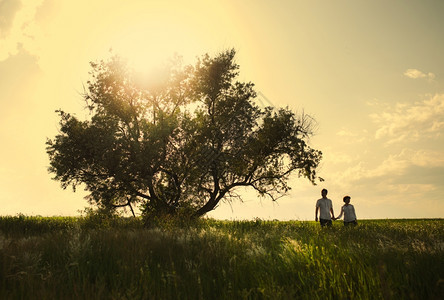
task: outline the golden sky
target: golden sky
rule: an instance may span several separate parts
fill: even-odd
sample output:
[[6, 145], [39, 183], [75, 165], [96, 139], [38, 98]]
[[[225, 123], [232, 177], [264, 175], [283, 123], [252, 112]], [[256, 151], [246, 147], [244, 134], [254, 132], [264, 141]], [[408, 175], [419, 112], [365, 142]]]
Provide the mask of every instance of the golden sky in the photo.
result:
[[49, 163], [45, 150], [45, 140], [57, 134], [58, 118], [54, 111], [60, 108], [81, 117], [86, 114], [80, 94], [88, 78], [89, 62], [107, 58], [110, 50], [128, 58], [135, 67], [148, 70], [176, 53], [182, 55], [186, 62], [193, 63], [196, 57], [206, 53], [212, 54], [231, 48], [237, 49], [237, 61], [240, 66], [240, 80], [255, 82], [261, 103], [277, 106], [286, 106], [313, 116], [319, 122], [316, 135], [311, 141], [312, 146], [323, 151], [324, 157], [319, 175], [327, 181], [315, 187], [303, 179], [291, 179], [293, 189], [276, 203], [258, 197], [254, 192], [244, 191], [244, 203], [221, 204], [210, 216], [229, 219], [258, 218], [310, 220], [314, 218], [314, 206], [322, 188], [328, 188], [336, 213], [340, 211], [343, 195], [351, 195], [358, 218], [407, 218], [444, 217], [444, 42], [444, 2], [440, 0], [370, 1], [353, 0], [323, 1], [275, 1], [255, 0], [233, 1], [116, 1], [0, 0], [0, 215], [13, 215], [20, 213], [31, 215], [75, 215], [87, 205], [82, 191], [62, 190], [46, 169]]

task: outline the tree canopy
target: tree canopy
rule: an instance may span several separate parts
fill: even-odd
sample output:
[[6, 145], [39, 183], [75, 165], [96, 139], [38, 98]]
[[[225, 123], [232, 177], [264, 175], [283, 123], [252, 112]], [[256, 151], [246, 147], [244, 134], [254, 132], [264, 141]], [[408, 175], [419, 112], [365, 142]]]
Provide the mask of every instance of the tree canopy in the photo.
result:
[[289, 190], [288, 182], [290, 174], [294, 173], [314, 183], [317, 179], [316, 171], [322, 156], [321, 152], [310, 147], [307, 143], [313, 132], [313, 119], [303, 113], [298, 115], [287, 108], [260, 107], [255, 102], [256, 94], [253, 83], [237, 81], [239, 67], [235, 61], [235, 50], [229, 50], [212, 57], [205, 55], [198, 59], [194, 66], [186, 65], [177, 57], [166, 63], [164, 68], [151, 77], [143, 77], [128, 66], [125, 60], [117, 56], [91, 64], [90, 80], [86, 83], [84, 97], [90, 116], [84, 121], [73, 115], [60, 110], [60, 133], [47, 141], [47, 150], [50, 160], [49, 170], [64, 188], [70, 186], [74, 188], [82, 184], [89, 193], [88, 200], [100, 207], [112, 208], [139, 205], [145, 215], [172, 214], [182, 211], [194, 217], [199, 217], [214, 209], [222, 199], [236, 197], [236, 187], [250, 187], [260, 194], [275, 200]]

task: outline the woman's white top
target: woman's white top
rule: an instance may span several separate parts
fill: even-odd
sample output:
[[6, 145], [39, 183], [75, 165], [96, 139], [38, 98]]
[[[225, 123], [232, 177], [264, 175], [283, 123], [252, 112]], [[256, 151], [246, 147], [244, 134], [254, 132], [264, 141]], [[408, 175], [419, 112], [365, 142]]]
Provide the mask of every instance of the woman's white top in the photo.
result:
[[356, 216], [354, 206], [350, 204], [346, 205], [343, 205], [341, 209], [341, 213], [338, 217], [338, 219], [342, 217], [343, 214], [344, 216], [344, 222], [349, 222], [353, 221], [357, 219]]

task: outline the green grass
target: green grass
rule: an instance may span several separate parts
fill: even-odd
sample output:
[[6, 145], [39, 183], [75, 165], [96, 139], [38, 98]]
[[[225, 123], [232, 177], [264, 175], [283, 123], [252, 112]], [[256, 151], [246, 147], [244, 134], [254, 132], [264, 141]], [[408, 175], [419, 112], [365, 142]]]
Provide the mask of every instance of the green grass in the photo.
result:
[[364, 220], [355, 228], [344, 228], [340, 222], [335, 222], [333, 228], [321, 229], [318, 223], [297, 221], [226, 221], [206, 220], [180, 229], [171, 225], [150, 229], [144, 228], [140, 220], [131, 218], [50, 218], [17, 216], [19, 217], [0, 217], [0, 299], [439, 299], [444, 293], [444, 220]]

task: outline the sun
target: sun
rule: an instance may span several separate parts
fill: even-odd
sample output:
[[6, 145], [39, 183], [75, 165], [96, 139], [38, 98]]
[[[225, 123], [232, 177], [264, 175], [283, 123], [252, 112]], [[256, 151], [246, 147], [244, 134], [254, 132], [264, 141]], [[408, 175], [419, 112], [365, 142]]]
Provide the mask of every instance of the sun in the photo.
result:
[[[98, 45], [98, 56], [112, 49], [111, 55], [118, 55], [127, 61], [131, 69], [140, 74], [152, 74], [163, 67], [166, 62], [176, 56], [181, 56], [184, 65], [194, 64], [197, 57], [220, 50], [220, 41], [225, 40], [226, 34], [220, 33], [227, 30], [225, 22], [210, 23], [214, 20], [222, 20], [224, 10], [220, 5], [216, 7], [203, 6], [196, 3], [191, 3], [175, 0], [171, 1], [150, 1], [132, 2], [127, 6], [114, 4], [109, 6], [107, 14], [96, 26], [100, 28], [95, 30], [99, 33], [94, 43]], [[229, 32], [236, 32], [233, 27]], [[218, 26], [209, 26], [211, 24]]]
[[166, 33], [157, 31], [157, 30], [148, 24], [143, 24], [146, 26], [137, 25], [128, 27], [111, 42], [112, 53], [116, 54], [126, 59], [131, 67], [140, 72], [147, 72], [159, 67], [170, 57], [176, 52], [174, 43], [173, 43], [167, 39]]
[[95, 26], [96, 38], [93, 43], [100, 44], [98, 53], [103, 53], [111, 48], [113, 53], [125, 58], [136, 71], [145, 71], [157, 68], [176, 55], [182, 56], [184, 64], [189, 64], [195, 62], [196, 57], [209, 53], [220, 51], [221, 43], [227, 43], [227, 38], [237, 34], [238, 28], [229, 23], [225, 13], [227, 8], [223, 4], [203, 5], [197, 2], [185, 2], [178, 0], [170, 1], [131, 1], [126, 5], [122, 6], [120, 1], [110, 1], [106, 13]]
[[160, 67], [168, 60], [177, 55], [183, 56], [185, 61], [192, 60], [202, 52], [204, 48], [203, 43], [199, 35], [198, 31], [193, 24], [189, 24], [189, 20], [178, 18], [172, 22], [164, 22], [163, 20], [151, 19], [140, 19], [129, 22], [125, 22], [125, 26], [116, 28], [115, 32], [108, 44], [114, 54], [116, 54], [126, 59], [131, 67], [140, 72], [147, 72]]

